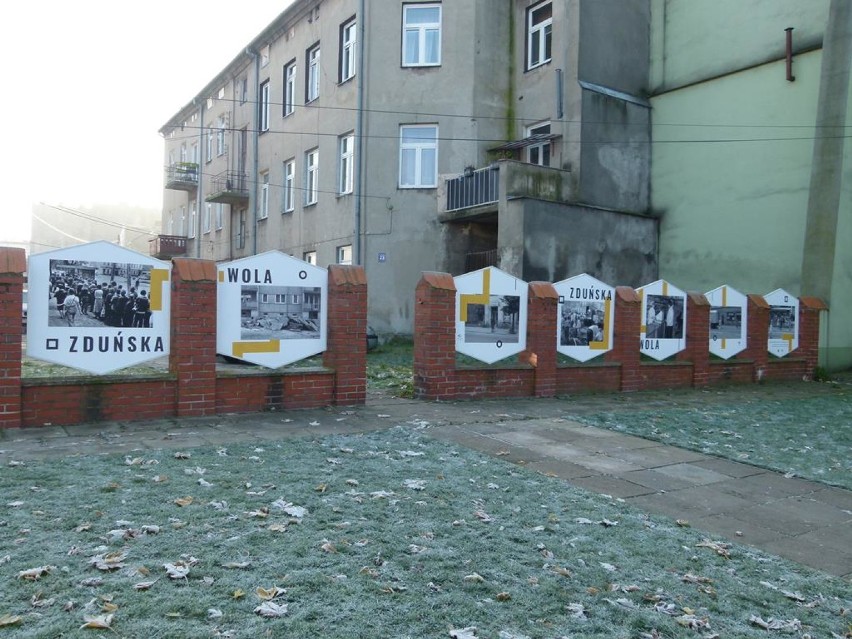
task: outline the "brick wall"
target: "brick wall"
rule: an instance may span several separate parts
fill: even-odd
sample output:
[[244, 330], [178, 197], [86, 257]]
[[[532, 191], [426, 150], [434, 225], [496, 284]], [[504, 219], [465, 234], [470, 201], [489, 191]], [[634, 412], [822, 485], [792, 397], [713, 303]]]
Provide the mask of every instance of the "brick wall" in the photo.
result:
[[451, 399], [558, 395], [594, 391], [608, 392], [701, 387], [726, 383], [750, 383], [766, 380], [792, 380], [812, 377], [817, 361], [820, 311], [827, 308], [819, 299], [803, 297], [800, 301], [800, 338], [798, 351], [784, 358], [770, 357], [767, 348], [769, 329], [769, 307], [761, 296], [748, 296], [748, 349], [735, 358], [721, 360], [711, 357], [709, 346], [711, 306], [702, 293], [687, 293], [686, 349], [663, 362], [645, 360], [638, 349], [642, 316], [640, 296], [631, 287], [617, 287], [615, 293], [615, 320], [612, 349], [603, 356], [586, 363], [559, 363], [557, 355], [557, 316], [558, 296], [550, 283], [532, 282], [529, 289], [526, 349], [516, 361], [489, 367], [460, 367], [455, 364], [455, 285], [449, 273], [424, 273], [416, 289], [414, 352], [414, 383], [416, 396], [425, 399]]
[[323, 366], [272, 372], [256, 367], [240, 373], [216, 371], [216, 314], [217, 270], [215, 262], [177, 257], [173, 262], [171, 289], [171, 348], [168, 373], [132, 377], [120, 375], [21, 379], [21, 358], [22, 340], [21, 305], [26, 261], [23, 249], [0, 248], [0, 319], [3, 327], [0, 337], [0, 427], [67, 425], [105, 421], [127, 421], [365, 403], [366, 393], [367, 284], [362, 266], [333, 266], [329, 268], [327, 343]]

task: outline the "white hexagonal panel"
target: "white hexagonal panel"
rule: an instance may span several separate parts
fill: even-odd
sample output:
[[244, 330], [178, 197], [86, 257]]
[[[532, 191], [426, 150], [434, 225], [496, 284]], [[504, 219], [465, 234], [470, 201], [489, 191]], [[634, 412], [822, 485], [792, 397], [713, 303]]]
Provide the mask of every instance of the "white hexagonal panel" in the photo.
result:
[[764, 296], [764, 300], [770, 305], [770, 322], [768, 344], [768, 351], [778, 357], [784, 357], [799, 347], [799, 299], [780, 288]]
[[744, 350], [747, 346], [747, 310], [748, 306], [746, 296], [729, 286], [724, 285], [706, 293], [705, 296], [711, 304], [709, 324], [709, 349], [711, 353], [726, 360]]
[[614, 318], [614, 288], [587, 274], [582, 274], [553, 284], [559, 296], [557, 323], [557, 351], [578, 361], [585, 362], [612, 350]]
[[217, 353], [270, 368], [275, 368], [324, 352], [327, 344], [327, 312], [328, 270], [307, 263], [278, 251], [269, 252], [218, 265], [217, 338]]
[[167, 355], [169, 351], [171, 264], [108, 242], [101, 241], [33, 255], [29, 259], [28, 284], [27, 354], [31, 357], [97, 374], [104, 374]]
[[642, 321], [640, 332], [640, 351], [644, 354], [661, 361], [683, 350], [686, 344], [685, 336], [687, 315], [686, 294], [663, 279], [636, 289], [641, 296]]
[[523, 351], [526, 346], [528, 283], [494, 267], [487, 268], [455, 277], [456, 295], [456, 351], [490, 364]]

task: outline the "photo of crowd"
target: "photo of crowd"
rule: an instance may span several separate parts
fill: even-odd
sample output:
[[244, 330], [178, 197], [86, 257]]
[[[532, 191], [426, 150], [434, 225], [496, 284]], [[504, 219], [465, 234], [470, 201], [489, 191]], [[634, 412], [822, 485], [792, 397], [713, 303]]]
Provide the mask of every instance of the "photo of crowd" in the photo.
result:
[[592, 342], [601, 342], [604, 338], [605, 302], [569, 301], [562, 304], [560, 327], [560, 346], [587, 346]]
[[489, 304], [468, 304], [464, 335], [466, 343], [518, 343], [519, 339], [518, 328], [520, 296], [510, 296], [490, 295]]
[[684, 334], [683, 318], [684, 300], [680, 297], [657, 295], [647, 295], [645, 311], [645, 339], [682, 339]]
[[769, 339], [783, 339], [784, 335], [788, 335], [795, 332], [796, 326], [796, 316], [795, 307], [791, 306], [770, 306], [770, 320]]
[[48, 327], [94, 327], [153, 328], [150, 300], [150, 265], [66, 260], [51, 260], [48, 297]]

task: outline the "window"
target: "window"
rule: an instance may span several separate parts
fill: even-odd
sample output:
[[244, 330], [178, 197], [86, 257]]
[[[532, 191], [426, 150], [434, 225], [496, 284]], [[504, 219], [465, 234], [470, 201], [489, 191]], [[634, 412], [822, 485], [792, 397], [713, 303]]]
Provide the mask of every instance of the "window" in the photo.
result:
[[300, 304], [300, 295], [298, 294], [292, 294], [292, 304]]
[[305, 204], [308, 205], [316, 204], [318, 200], [318, 172], [319, 168], [318, 157], [318, 149], [314, 149], [306, 153], [305, 184]]
[[180, 209], [179, 221], [179, 225], [177, 230], [177, 234], [181, 236], [186, 236], [186, 210], [185, 206], [181, 206]]
[[282, 203], [284, 212], [292, 212], [295, 207], [295, 160], [290, 160], [284, 163], [284, 173], [283, 194]]
[[337, 246], [337, 264], [348, 265], [352, 265], [352, 245]]
[[295, 105], [296, 75], [296, 63], [294, 59], [289, 64], [285, 66], [283, 74], [284, 78], [284, 88], [283, 115], [287, 116], [293, 113]]
[[169, 212], [169, 215], [166, 228], [166, 235], [175, 235], [174, 231], [175, 223], [175, 214], [173, 210]]
[[240, 104], [245, 104], [248, 99], [248, 80], [247, 76], [239, 80], [237, 90], [239, 97]]
[[306, 103], [313, 101], [319, 97], [320, 83], [320, 48], [318, 44], [307, 50], [306, 56], [307, 71], [306, 78]]
[[313, 265], [317, 265], [317, 255], [316, 251], [309, 251], [303, 253], [303, 261], [309, 264]]
[[217, 121], [216, 142], [217, 156], [222, 156], [226, 151], [225, 137], [226, 129], [226, 119], [224, 115], [219, 116]]
[[190, 206], [190, 212], [188, 224], [188, 232], [187, 234], [190, 239], [196, 237], [197, 213], [197, 206], [196, 202], [192, 202]]
[[185, 143], [183, 143], [180, 148], [180, 161], [182, 162], [186, 162], [187, 160], [187, 148]]
[[213, 158], [213, 149], [214, 133], [212, 129], [208, 129], [207, 134], [206, 157], [206, 161], [211, 162]]
[[552, 2], [549, 0], [528, 9], [527, 18], [527, 69], [531, 69], [551, 61], [552, 35]]
[[[550, 166], [551, 146], [551, 141], [548, 139], [527, 146], [527, 162], [533, 164], [544, 166]], [[528, 138], [533, 136], [550, 134], [552, 125], [548, 122], [527, 127], [526, 134]]]
[[400, 169], [399, 186], [405, 188], [414, 188], [435, 187], [437, 183], [437, 147], [438, 129], [437, 125], [402, 125], [400, 129]]
[[238, 213], [238, 221], [236, 225], [236, 232], [233, 237], [234, 239], [234, 249], [241, 249], [245, 247], [246, 214], [246, 210], [240, 210]]
[[436, 66], [440, 64], [441, 33], [441, 4], [412, 4], [403, 6], [403, 32], [402, 39], [403, 45], [402, 60], [403, 66]]
[[340, 49], [339, 72], [339, 82], [344, 82], [354, 77], [356, 70], [356, 40], [357, 36], [356, 27], [356, 21], [353, 19], [348, 22], [343, 24], [340, 29]]
[[339, 168], [339, 186], [338, 193], [342, 195], [351, 193], [353, 192], [354, 154], [354, 135], [350, 133], [339, 138], [340, 159]]
[[224, 215], [224, 204], [220, 203], [216, 203], [216, 229], [220, 231], [223, 227]]
[[261, 182], [260, 203], [258, 217], [260, 219], [264, 219], [268, 217], [269, 193], [269, 172], [264, 172], [260, 174]]
[[270, 90], [269, 81], [267, 80], [260, 85], [259, 117], [260, 131], [264, 132], [269, 130], [269, 124]]
[[197, 164], [199, 160], [198, 145], [197, 143], [193, 143], [191, 147], [190, 157], [190, 161], [195, 164]]
[[212, 204], [208, 202], [205, 206], [203, 210], [202, 221], [202, 227], [203, 233], [209, 233], [211, 229], [211, 218]]
[[268, 65], [270, 57], [270, 46], [266, 45], [261, 49], [260, 53], [261, 63], [261, 67], [264, 67]]

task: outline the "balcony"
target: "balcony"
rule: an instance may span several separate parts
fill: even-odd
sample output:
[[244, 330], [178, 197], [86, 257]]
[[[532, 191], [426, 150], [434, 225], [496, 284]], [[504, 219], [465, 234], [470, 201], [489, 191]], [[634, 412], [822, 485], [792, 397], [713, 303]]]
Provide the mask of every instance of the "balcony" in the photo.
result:
[[227, 171], [211, 177], [210, 186], [210, 194], [205, 199], [205, 201], [215, 203], [222, 203], [232, 205], [244, 204], [248, 202], [249, 196], [248, 180], [246, 174], [232, 171]]
[[504, 208], [509, 200], [525, 198], [562, 203], [571, 202], [575, 195], [572, 176], [569, 171], [511, 160], [502, 159], [483, 169], [475, 170], [467, 169], [464, 174], [444, 178], [439, 185], [439, 218], [441, 222], [469, 221], [496, 217], [499, 209]]
[[490, 266], [499, 267], [499, 254], [498, 249], [491, 249], [491, 250], [468, 253], [465, 256], [465, 273], [482, 269]]
[[197, 189], [198, 183], [199, 169], [198, 164], [189, 162], [181, 162], [166, 167], [165, 184], [165, 188], [172, 190], [193, 191]]
[[159, 235], [149, 241], [149, 255], [157, 259], [168, 259], [185, 255], [187, 248], [187, 238], [183, 236], [163, 235]]

